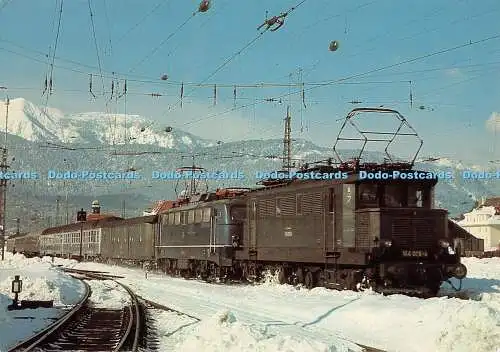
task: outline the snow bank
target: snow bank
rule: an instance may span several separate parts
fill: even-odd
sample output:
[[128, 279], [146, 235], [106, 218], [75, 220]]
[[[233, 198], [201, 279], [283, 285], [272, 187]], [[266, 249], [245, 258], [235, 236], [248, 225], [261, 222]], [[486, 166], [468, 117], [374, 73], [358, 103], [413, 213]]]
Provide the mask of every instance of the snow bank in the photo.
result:
[[126, 290], [121, 286], [115, 282], [110, 280], [105, 281], [88, 281], [92, 291], [92, 294], [90, 298], [90, 301], [93, 307], [99, 308], [116, 309], [120, 309], [130, 304], [130, 297]]
[[[336, 291], [319, 288], [311, 290], [276, 284], [276, 278], [269, 275], [266, 283], [262, 285], [217, 285], [153, 274], [146, 279], [141, 269], [134, 269], [91, 263], [79, 263], [77, 268], [106, 271], [126, 277], [122, 281], [145, 298], [201, 318], [202, 322], [195, 330], [169, 316], [171, 328], [166, 335], [179, 337], [187, 335], [173, 344], [171, 350], [188, 350], [202, 346], [201, 350], [208, 349], [223, 351], [232, 349], [253, 350], [274, 342], [274, 350], [287, 347], [288, 335], [300, 340], [291, 343], [290, 352], [318, 348], [308, 344], [311, 340], [331, 347], [336, 339], [339, 347], [339, 340], [353, 341], [387, 351], [424, 352], [497, 352], [500, 340], [500, 258], [477, 259], [464, 257], [463, 261], [468, 269], [468, 276], [463, 282], [463, 292], [470, 300], [456, 298], [440, 297], [425, 300], [401, 295], [384, 296], [371, 292]], [[217, 320], [220, 312], [230, 311], [238, 320], [234, 321], [229, 318], [222, 322]], [[449, 287], [444, 283], [440, 294], [445, 294]]]
[[11, 289], [11, 284], [15, 275], [19, 275], [23, 282], [22, 287], [22, 291], [19, 295], [19, 300], [53, 300], [55, 306], [60, 306], [73, 305], [79, 301], [84, 291], [84, 286], [81, 282], [66, 275], [57, 270], [51, 263], [49, 258], [26, 258], [20, 254], [13, 255], [7, 252], [4, 261], [0, 261], [0, 294], [8, 296], [12, 296]]
[[270, 336], [265, 329], [249, 326], [237, 321], [234, 315], [229, 311], [222, 311], [198, 325], [192, 332], [186, 340], [176, 346], [176, 351], [197, 351], [218, 352], [222, 351], [233, 352], [250, 352], [259, 351], [263, 352], [267, 351], [271, 352], [290, 351], [315, 352], [338, 351], [335, 347], [331, 347], [324, 344], [313, 341], [301, 340], [288, 336]]
[[[6, 350], [27, 337], [49, 325], [62, 313], [60, 308], [77, 303], [81, 298], [84, 292], [84, 286], [81, 282], [63, 274], [54, 267], [49, 258], [32, 258], [28, 259], [19, 254], [13, 255], [7, 252], [4, 261], [0, 261], [0, 351]], [[12, 303], [11, 283], [15, 275], [19, 275], [23, 282], [22, 291], [19, 295], [19, 300], [54, 300], [54, 308], [45, 308], [8, 311], [7, 306]]]

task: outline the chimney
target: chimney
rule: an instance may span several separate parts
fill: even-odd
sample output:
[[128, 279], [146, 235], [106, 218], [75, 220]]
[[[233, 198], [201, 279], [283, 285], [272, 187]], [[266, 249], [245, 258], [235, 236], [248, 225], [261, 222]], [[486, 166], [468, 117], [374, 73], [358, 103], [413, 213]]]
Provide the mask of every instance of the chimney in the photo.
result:
[[92, 214], [100, 214], [100, 205], [98, 201], [99, 200], [94, 200], [96, 201], [93, 201], [91, 206], [92, 208]]

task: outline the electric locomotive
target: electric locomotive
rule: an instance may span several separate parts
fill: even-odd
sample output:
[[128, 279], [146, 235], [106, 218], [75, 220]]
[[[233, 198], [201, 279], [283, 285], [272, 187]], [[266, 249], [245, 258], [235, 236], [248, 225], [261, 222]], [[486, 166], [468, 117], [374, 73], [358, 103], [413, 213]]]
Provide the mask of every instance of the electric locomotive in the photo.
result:
[[[330, 158], [324, 164], [311, 167], [306, 165], [293, 175], [263, 182], [265, 188], [247, 193], [247, 217], [242, 250], [235, 253], [237, 264], [249, 278], [258, 278], [266, 268], [277, 270], [280, 283], [302, 283], [307, 287], [324, 286], [339, 289], [349, 289], [360, 290], [370, 288], [386, 293], [399, 293], [432, 296], [436, 294], [443, 281], [452, 277], [463, 279], [466, 275], [466, 268], [460, 261], [460, 255], [456, 250], [454, 240], [448, 232], [449, 222], [446, 210], [433, 209], [434, 197], [434, 187], [438, 181], [435, 174], [412, 170], [419, 149], [411, 162], [395, 162], [387, 152], [387, 148], [399, 134], [402, 127], [408, 127], [411, 133], [400, 133], [405, 136], [414, 136], [422, 142], [403, 116], [396, 110], [361, 108], [350, 112], [345, 120], [333, 149], [339, 162], [336, 166]], [[357, 140], [353, 137], [343, 138], [342, 133], [346, 124], [355, 126], [353, 119], [360, 113], [378, 113], [396, 116], [400, 127], [394, 132], [367, 132], [355, 127], [364, 143], [358, 157], [344, 162], [335, 148], [340, 140]], [[367, 134], [391, 135], [391, 139], [375, 139], [375, 141], [388, 141], [386, 153], [389, 162], [361, 164], [360, 160], [368, 140]], [[305, 175], [312, 173], [327, 176], [323, 179], [306, 179]], [[389, 176], [369, 179], [366, 175], [376, 173]], [[339, 174], [343, 177], [331, 177]]]
[[246, 203], [242, 197], [249, 190], [244, 188], [234, 188], [230, 189], [220, 189], [215, 192], [209, 192], [201, 194], [190, 193], [173, 204], [172, 208], [159, 215], [159, 225], [155, 248], [158, 267], [166, 272], [186, 277], [199, 277], [205, 279], [213, 278], [224, 279], [233, 277], [234, 263], [234, 250], [240, 246], [240, 239], [243, 235], [244, 220], [246, 215]]
[[[360, 180], [358, 169], [328, 168], [302, 170], [306, 172], [335, 173], [341, 170], [349, 174], [346, 180], [321, 180], [307, 181], [298, 179], [247, 193], [247, 219], [243, 242], [244, 250], [237, 252], [236, 257], [250, 277], [259, 277], [266, 267], [276, 269], [281, 283], [303, 283], [307, 287], [324, 286], [333, 288], [358, 290], [370, 287], [385, 293], [401, 293], [421, 295], [435, 295], [443, 281], [451, 277], [462, 279], [466, 275], [466, 270], [453, 246], [453, 240], [448, 234], [448, 219], [446, 210], [432, 208], [436, 178], [423, 179], [419, 181], [397, 180]], [[391, 166], [401, 172], [402, 164], [392, 165], [387, 164], [378, 166], [386, 172], [391, 172]]]

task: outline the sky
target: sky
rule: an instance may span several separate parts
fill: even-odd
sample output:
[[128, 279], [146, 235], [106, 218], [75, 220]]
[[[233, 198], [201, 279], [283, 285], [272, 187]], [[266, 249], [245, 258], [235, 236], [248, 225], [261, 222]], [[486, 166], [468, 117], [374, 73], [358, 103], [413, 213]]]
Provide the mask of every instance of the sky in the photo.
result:
[[[60, 12], [61, 0], [0, 0], [0, 86], [6, 87], [0, 93], [12, 98], [21, 97], [40, 105], [47, 104], [68, 113], [96, 111], [138, 114], [155, 120], [159, 126], [171, 126], [205, 138], [227, 141], [246, 139], [282, 138], [283, 120], [288, 105], [291, 112], [293, 137], [308, 139], [321, 146], [333, 146], [343, 119], [352, 108], [382, 106], [399, 111], [424, 140], [421, 156], [449, 157], [466, 162], [486, 162], [500, 159], [500, 28], [498, 21], [500, 6], [499, 0], [426, 0], [411, 2], [388, 0], [333, 1], [329, 0], [251, 0], [214, 0], [206, 13], [197, 12], [199, 2], [192, 0], [138, 0], [64, 1]], [[287, 11], [285, 23], [279, 30], [260, 33], [257, 28], [267, 18]], [[115, 80], [115, 91], [123, 92], [125, 79], [127, 83], [127, 95], [111, 100], [111, 85]], [[53, 90], [51, 96], [42, 96], [45, 79], [52, 77]], [[394, 151], [406, 152], [415, 146], [404, 140]], [[339, 42], [338, 51], [329, 51], [329, 43], [334, 40]], [[376, 118], [367, 124], [372, 129], [381, 126]], [[91, 76], [94, 99], [89, 91]], [[183, 85], [182, 108], [180, 97]]]

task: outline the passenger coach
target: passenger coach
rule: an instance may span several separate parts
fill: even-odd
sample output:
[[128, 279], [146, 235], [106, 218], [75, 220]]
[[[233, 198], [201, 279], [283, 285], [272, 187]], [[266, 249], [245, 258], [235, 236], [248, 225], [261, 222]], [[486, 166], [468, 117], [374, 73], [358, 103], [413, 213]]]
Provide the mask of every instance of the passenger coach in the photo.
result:
[[157, 216], [147, 216], [121, 220], [111, 220], [107, 219], [77, 223], [45, 229], [40, 236], [40, 254], [73, 258], [82, 257], [86, 259], [94, 259], [99, 260], [106, 259], [137, 262], [154, 259], [154, 242], [157, 224]]

